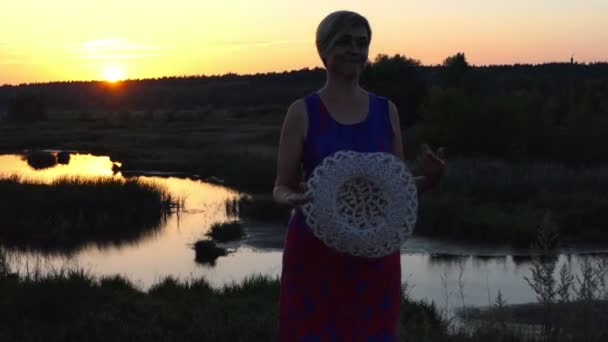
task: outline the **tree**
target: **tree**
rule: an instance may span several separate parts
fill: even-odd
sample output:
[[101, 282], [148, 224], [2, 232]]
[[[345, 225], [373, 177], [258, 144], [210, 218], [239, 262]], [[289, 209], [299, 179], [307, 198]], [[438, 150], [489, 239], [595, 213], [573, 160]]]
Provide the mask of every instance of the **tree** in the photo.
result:
[[462, 85], [464, 77], [468, 72], [470, 68], [469, 63], [467, 62], [465, 54], [460, 52], [455, 55], [447, 57], [443, 63], [442, 77], [443, 85], [449, 87], [456, 87]]
[[362, 84], [373, 92], [386, 97], [393, 101], [396, 105], [400, 114], [400, 121], [402, 126], [409, 126], [414, 124], [417, 120], [419, 116], [418, 112], [428, 93], [428, 88], [422, 74], [421, 65], [420, 61], [416, 60], [397, 54], [391, 57], [381, 53], [366, 69], [362, 76]]
[[43, 120], [47, 119], [47, 102], [44, 96], [39, 93], [32, 91], [25, 91], [16, 94], [10, 98], [8, 102], [7, 119], [17, 121], [30, 121]]

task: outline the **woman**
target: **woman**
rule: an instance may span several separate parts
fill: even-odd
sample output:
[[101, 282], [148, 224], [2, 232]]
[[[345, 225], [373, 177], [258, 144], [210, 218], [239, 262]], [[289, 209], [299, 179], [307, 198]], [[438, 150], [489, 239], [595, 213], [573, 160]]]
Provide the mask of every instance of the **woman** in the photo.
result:
[[[304, 181], [323, 158], [339, 150], [352, 150], [360, 152], [390, 152], [403, 159], [403, 146], [397, 109], [391, 101], [366, 91], [359, 86], [359, 79], [367, 61], [371, 30], [367, 20], [359, 14], [348, 11], [338, 11], [327, 16], [317, 28], [316, 45], [327, 72], [326, 84], [319, 90], [293, 103], [287, 112], [282, 129], [279, 147], [277, 173], [273, 197], [276, 202], [297, 208], [309, 200], [299, 189], [303, 167]], [[284, 248], [279, 305], [279, 340], [284, 341], [394, 341], [397, 337], [401, 283], [400, 255], [398, 251], [382, 258], [368, 258], [351, 256], [331, 249], [313, 235], [299, 210], [295, 210], [289, 222]], [[417, 179], [419, 193], [435, 185], [445, 169], [441, 150], [436, 157], [428, 148], [418, 162], [425, 174]]]

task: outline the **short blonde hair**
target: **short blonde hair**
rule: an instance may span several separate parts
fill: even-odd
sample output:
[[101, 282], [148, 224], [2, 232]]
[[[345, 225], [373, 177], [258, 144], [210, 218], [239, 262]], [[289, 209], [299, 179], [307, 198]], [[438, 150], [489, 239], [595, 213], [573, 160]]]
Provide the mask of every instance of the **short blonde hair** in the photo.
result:
[[331, 13], [325, 17], [317, 27], [316, 36], [316, 45], [318, 53], [324, 64], [325, 64], [325, 58], [332, 48], [337, 37], [345, 30], [354, 26], [363, 26], [368, 32], [370, 41], [372, 34], [369, 23], [366, 18], [356, 12], [348, 11], [337, 11]]

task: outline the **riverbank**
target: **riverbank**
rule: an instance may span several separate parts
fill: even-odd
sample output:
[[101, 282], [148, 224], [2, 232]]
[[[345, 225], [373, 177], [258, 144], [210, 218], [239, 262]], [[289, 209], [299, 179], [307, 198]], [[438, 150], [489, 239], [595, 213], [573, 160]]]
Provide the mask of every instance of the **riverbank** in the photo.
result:
[[[275, 107], [251, 109], [244, 108], [189, 111], [170, 114], [149, 112], [91, 113], [84, 117], [75, 113], [51, 113], [47, 121], [31, 123], [3, 122], [0, 126], [0, 150], [39, 149], [53, 148], [86, 151], [109, 156], [123, 165], [115, 171], [170, 171], [196, 175], [254, 195], [254, 202], [243, 203], [242, 209], [256, 208], [256, 201], [259, 197], [262, 209], [254, 214], [259, 218], [284, 220], [286, 211], [263, 203], [268, 201], [273, 186], [276, 164], [276, 152], [283, 113]], [[603, 229], [602, 214], [608, 210], [608, 165], [567, 165], [558, 161], [526, 160], [515, 161], [457, 157], [453, 151], [448, 164], [446, 176], [438, 188], [422, 196], [416, 235], [476, 242], [507, 243], [517, 247], [528, 247], [534, 241], [538, 228], [547, 213], [553, 217], [561, 241], [565, 243], [590, 242], [608, 242], [608, 230]], [[407, 156], [413, 157], [417, 151], [416, 129], [405, 132]]]

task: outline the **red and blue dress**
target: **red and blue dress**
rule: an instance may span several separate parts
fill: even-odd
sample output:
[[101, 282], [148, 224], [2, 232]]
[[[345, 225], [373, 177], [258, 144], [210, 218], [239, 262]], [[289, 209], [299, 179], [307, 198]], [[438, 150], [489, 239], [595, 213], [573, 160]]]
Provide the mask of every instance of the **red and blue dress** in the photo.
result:
[[[352, 256], [331, 249], [313, 235], [301, 212], [296, 210], [290, 219], [284, 245], [279, 305], [278, 337], [282, 341], [396, 341], [399, 322], [399, 312], [401, 281], [400, 255], [398, 251], [382, 258], [369, 258]], [[340, 124], [329, 114], [318, 93], [313, 93], [305, 97], [308, 114], [308, 131], [304, 145], [303, 164], [306, 178], [325, 157], [339, 150], [351, 150], [359, 152], [393, 152], [393, 135], [387, 99], [369, 92], [369, 111], [364, 121], [354, 124]]]

